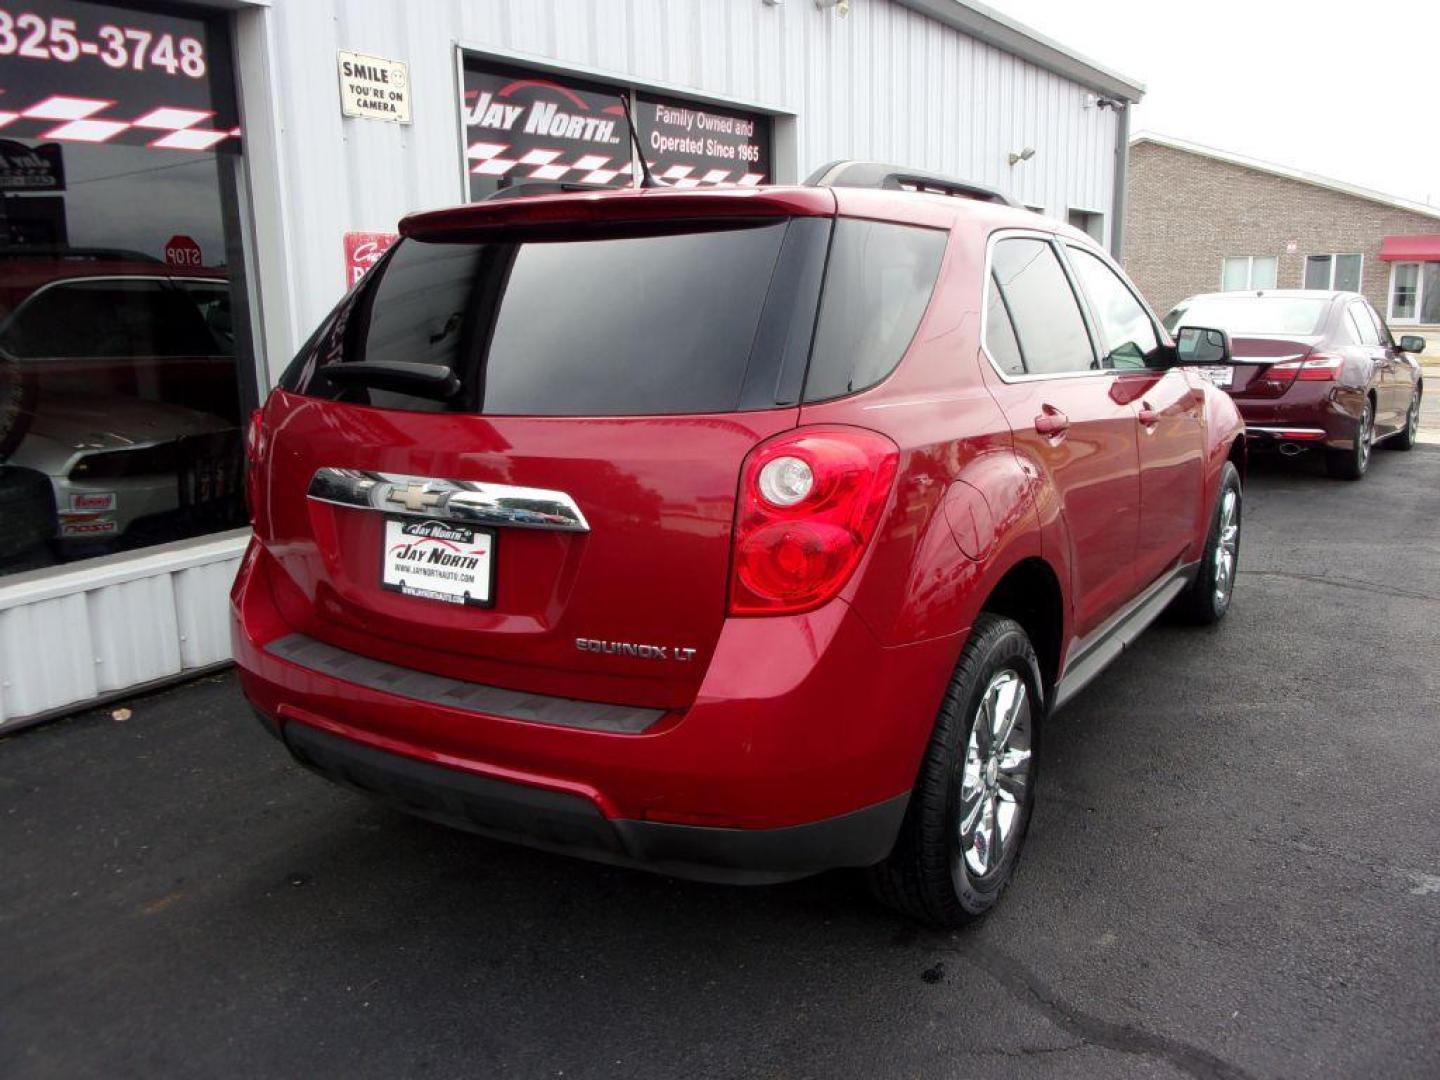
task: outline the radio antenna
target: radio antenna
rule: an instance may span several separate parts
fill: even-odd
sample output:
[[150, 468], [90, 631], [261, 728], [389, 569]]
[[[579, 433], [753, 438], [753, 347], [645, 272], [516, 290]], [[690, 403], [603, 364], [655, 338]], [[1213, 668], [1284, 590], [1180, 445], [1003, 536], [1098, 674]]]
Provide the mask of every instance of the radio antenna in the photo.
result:
[[621, 102], [630, 132], [633, 146], [639, 162], [640, 176], [638, 184], [639, 188], [658, 188], [668, 186], [655, 179], [651, 172], [644, 153], [630, 104], [630, 95], [628, 91], [621, 94]]

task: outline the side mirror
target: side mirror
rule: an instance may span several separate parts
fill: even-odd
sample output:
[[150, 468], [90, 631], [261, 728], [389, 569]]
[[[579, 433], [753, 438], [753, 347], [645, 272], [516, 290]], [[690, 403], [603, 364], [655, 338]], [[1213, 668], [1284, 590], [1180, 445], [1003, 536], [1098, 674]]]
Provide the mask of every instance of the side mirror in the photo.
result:
[[1419, 354], [1424, 351], [1426, 344], [1426, 339], [1418, 335], [1403, 335], [1399, 340], [1398, 347], [1400, 351], [1415, 354]]
[[1176, 332], [1176, 350], [1178, 363], [1185, 365], [1224, 365], [1233, 363], [1229, 334], [1221, 329], [1185, 326]]

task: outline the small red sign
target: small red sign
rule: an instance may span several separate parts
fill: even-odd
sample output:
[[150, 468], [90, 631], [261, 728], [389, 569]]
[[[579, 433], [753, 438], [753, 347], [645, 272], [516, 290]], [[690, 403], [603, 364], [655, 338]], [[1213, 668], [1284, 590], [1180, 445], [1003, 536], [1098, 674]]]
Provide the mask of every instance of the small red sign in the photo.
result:
[[346, 232], [344, 236], [344, 248], [346, 271], [346, 288], [353, 287], [373, 265], [378, 262], [385, 252], [398, 238], [398, 234], [375, 232]]
[[183, 268], [200, 268], [203, 264], [201, 248], [193, 238], [185, 235], [175, 235], [168, 240], [164, 249], [165, 262], [172, 267]]

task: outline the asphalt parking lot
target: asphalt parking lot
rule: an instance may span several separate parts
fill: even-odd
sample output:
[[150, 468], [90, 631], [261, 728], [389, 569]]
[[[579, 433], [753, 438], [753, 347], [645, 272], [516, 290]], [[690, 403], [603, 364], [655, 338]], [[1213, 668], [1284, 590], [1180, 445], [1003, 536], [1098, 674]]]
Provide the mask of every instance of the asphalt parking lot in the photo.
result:
[[1313, 467], [1259, 463], [1250, 474], [1239, 586], [1230, 619], [1214, 632], [1160, 624], [1055, 721], [1044, 752], [1040, 799], [1024, 863], [1005, 905], [977, 928], [959, 933], [922, 931], [874, 907], [853, 875], [834, 874], [778, 888], [738, 889], [684, 883], [503, 846], [384, 811], [304, 773], [254, 724], [228, 673], [133, 701], [123, 722], [109, 707], [0, 740], [0, 1076], [134, 1076], [1116, 1077], [1437, 1076], [1440, 1065], [1440, 445], [1405, 453], [1379, 452], [1364, 483], [1329, 482]]

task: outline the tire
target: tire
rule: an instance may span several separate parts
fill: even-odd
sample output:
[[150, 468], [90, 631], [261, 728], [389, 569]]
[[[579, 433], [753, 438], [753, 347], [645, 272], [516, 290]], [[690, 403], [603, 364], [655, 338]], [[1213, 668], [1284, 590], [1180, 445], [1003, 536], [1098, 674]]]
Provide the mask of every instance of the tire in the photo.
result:
[[1201, 564], [1194, 580], [1176, 599], [1174, 609], [1184, 620], [1196, 625], [1213, 625], [1223, 619], [1230, 607], [1238, 564], [1243, 516], [1243, 494], [1238, 471], [1232, 462], [1227, 461], [1223, 467], [1215, 506]]
[[[1013, 877], [1033, 809], [1038, 731], [1046, 708], [1037, 657], [1023, 628], [1011, 619], [983, 612], [977, 619], [945, 694], [896, 845], [886, 860], [867, 872], [871, 891], [882, 904], [923, 923], [947, 927], [960, 926], [985, 914], [997, 903]], [[993, 736], [997, 726], [1009, 733], [996, 748]], [[1008, 831], [1004, 825], [1006, 806], [1010, 809]], [[974, 823], [965, 831], [967, 811]]]
[[50, 479], [43, 474], [29, 469], [0, 465], [0, 563], [23, 556], [55, 536], [57, 527], [53, 488]]
[[1388, 445], [1397, 450], [1406, 451], [1412, 449], [1418, 440], [1419, 417], [1422, 399], [1422, 388], [1417, 385], [1414, 391], [1404, 427], [1401, 432], [1390, 439]]
[[20, 361], [0, 349], [0, 464], [4, 463], [24, 439], [34, 418], [37, 396], [37, 383], [33, 376], [25, 371]]
[[1357, 425], [1350, 449], [1325, 449], [1325, 462], [1327, 473], [1333, 478], [1349, 480], [1361, 480], [1368, 469], [1372, 449], [1374, 406], [1368, 399]]

